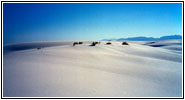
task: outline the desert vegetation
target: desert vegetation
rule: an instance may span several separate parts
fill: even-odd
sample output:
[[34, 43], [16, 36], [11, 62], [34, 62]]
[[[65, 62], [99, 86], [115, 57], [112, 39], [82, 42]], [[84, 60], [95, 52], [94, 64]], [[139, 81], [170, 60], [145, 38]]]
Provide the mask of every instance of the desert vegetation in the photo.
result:
[[35, 49], [39, 49], [38, 50], [43, 48], [45, 47], [38, 47]]
[[79, 42], [79, 44], [83, 44], [83, 42]]
[[91, 46], [95, 46], [97, 43], [98, 42], [92, 42]]
[[130, 45], [126, 42], [122, 42], [122, 45]]
[[93, 42], [92, 43], [90, 46], [95, 46], [96, 44], [100, 44], [100, 42], [95, 42], [97, 41]]
[[113, 44], [110, 42], [105, 43], [108, 45]]
[[100, 44], [100, 42], [95, 42], [95, 44]]
[[156, 42], [152, 41], [154, 42], [149, 42], [149, 44], [157, 43]]
[[73, 45], [74, 46], [80, 44], [78, 42], [74, 42]]
[[83, 42], [74, 42], [73, 45], [74, 46], [79, 44], [83, 44]]

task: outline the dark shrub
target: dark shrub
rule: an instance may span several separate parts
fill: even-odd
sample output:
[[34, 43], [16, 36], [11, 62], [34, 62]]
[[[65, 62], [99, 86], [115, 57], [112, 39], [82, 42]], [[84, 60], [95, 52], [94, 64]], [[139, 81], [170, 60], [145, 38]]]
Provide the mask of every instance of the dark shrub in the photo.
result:
[[91, 46], [96, 46], [94, 45], [99, 44], [99, 42], [92, 42]]
[[73, 45], [74, 46], [80, 44], [78, 42], [74, 42]]
[[79, 42], [79, 44], [83, 44], [83, 42]]
[[100, 42], [91, 42], [93, 43], [89, 46], [95, 46], [96, 44], [100, 44]]
[[97, 43], [96, 42], [92, 42], [91, 46], [95, 46]]
[[45, 47], [37, 47], [38, 50], [43, 48]]
[[98, 42], [93, 42], [96, 44], [98, 44]]
[[108, 45], [113, 44], [110, 42], [105, 43]]
[[150, 42], [150, 44], [154, 43], [156, 42]]
[[128, 43], [126, 42], [122, 42], [122, 45], [128, 45]]

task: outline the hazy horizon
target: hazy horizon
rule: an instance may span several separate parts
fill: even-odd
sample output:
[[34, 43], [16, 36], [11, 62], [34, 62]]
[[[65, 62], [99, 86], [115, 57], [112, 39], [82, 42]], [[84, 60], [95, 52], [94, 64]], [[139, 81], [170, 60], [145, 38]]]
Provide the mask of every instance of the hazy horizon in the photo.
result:
[[182, 3], [3, 3], [3, 44], [9, 43], [32, 42], [39, 41], [43, 41], [82, 40], [100, 40], [108, 38], [114, 38], [135, 37], [139, 36], [154, 37], [158, 37], [170, 35], [182, 35]]

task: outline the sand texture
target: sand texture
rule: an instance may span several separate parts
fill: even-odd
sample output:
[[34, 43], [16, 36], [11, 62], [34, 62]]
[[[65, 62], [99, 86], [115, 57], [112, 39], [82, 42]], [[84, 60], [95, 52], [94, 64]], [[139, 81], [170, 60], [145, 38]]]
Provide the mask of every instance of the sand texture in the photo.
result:
[[80, 45], [72, 46], [73, 41], [67, 42], [45, 42], [16, 44], [4, 46], [3, 61], [3, 96], [6, 97], [181, 97], [182, 95], [182, 42], [179, 40], [167, 40], [165, 41], [159, 41], [151, 42], [145, 41], [141, 42], [133, 41], [128, 41], [129, 45], [122, 45], [120, 41], [111, 41], [112, 45], [106, 45], [106, 41], [100, 43], [95, 46], [90, 46], [91, 41], [86, 41]]

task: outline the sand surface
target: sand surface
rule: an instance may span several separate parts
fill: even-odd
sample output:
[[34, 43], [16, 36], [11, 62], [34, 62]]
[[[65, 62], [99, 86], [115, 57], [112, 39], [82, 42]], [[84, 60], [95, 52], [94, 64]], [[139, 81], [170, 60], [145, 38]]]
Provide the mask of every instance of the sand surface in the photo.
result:
[[[121, 45], [122, 42], [113, 41], [111, 45], [105, 45], [106, 42], [102, 42], [95, 46], [89, 46], [91, 42], [84, 42], [82, 45], [72, 46], [72, 42], [56, 42], [34, 43], [28, 43], [8, 45], [4, 46], [3, 61], [3, 96], [6, 97], [181, 97], [182, 95], [182, 42], [179, 40], [169, 40], [165, 41], [147, 42], [128, 41], [129, 45]], [[42, 47], [41, 49], [37, 49], [38, 47]]]

